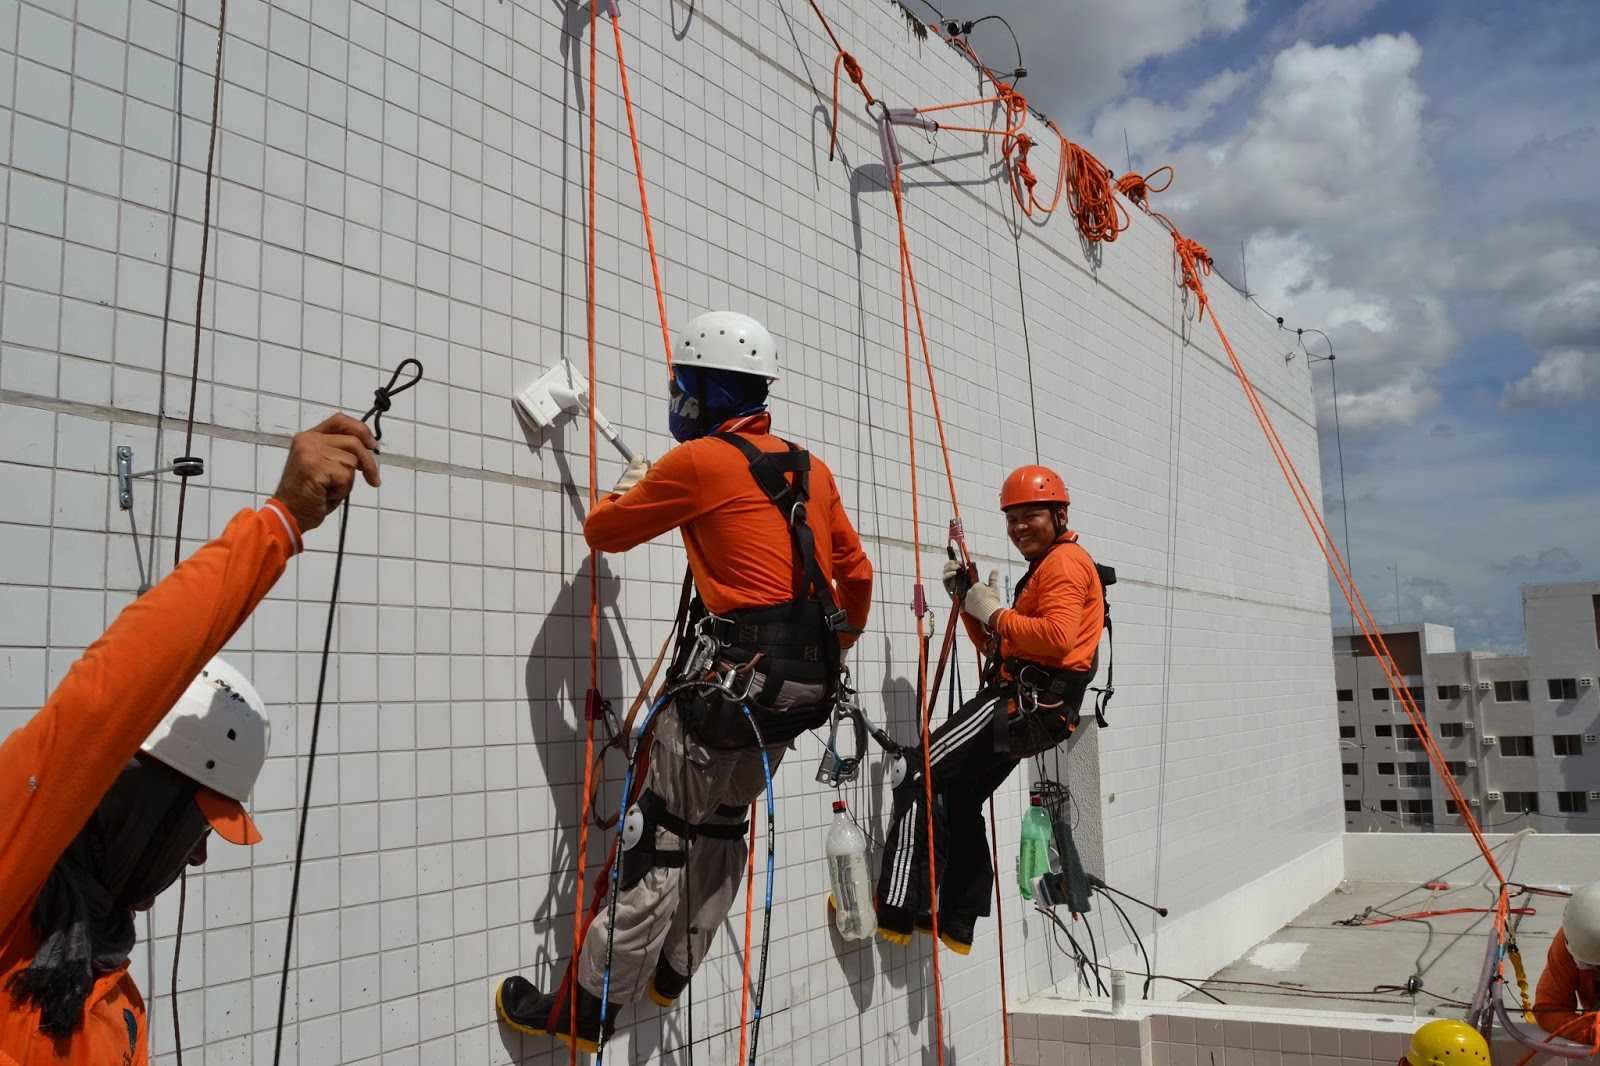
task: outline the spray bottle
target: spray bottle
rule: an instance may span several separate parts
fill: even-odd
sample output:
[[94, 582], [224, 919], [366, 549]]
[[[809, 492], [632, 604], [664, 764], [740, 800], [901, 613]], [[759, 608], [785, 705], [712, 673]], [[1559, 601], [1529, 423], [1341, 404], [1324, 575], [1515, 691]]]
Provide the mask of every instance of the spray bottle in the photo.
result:
[[835, 923], [842, 938], [849, 940], [863, 940], [873, 937], [877, 926], [866, 854], [865, 836], [848, 815], [845, 802], [840, 799], [833, 802], [834, 817], [825, 844]]
[[1036, 790], [1030, 793], [1030, 806], [1023, 819], [1017, 869], [1019, 889], [1023, 898], [1031, 901], [1034, 897], [1033, 884], [1036, 879], [1052, 871], [1050, 851], [1053, 840], [1052, 822], [1042, 803], [1042, 797]]

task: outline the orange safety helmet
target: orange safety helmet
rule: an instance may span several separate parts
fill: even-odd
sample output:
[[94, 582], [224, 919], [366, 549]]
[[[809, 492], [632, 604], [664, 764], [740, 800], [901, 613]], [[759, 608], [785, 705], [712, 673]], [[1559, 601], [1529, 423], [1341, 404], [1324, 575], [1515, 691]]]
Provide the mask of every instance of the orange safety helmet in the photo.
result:
[[1000, 505], [1003, 511], [1017, 505], [1045, 503], [1070, 504], [1070, 496], [1062, 478], [1053, 471], [1043, 465], [1025, 465], [1012, 472], [1006, 480], [1000, 494]]

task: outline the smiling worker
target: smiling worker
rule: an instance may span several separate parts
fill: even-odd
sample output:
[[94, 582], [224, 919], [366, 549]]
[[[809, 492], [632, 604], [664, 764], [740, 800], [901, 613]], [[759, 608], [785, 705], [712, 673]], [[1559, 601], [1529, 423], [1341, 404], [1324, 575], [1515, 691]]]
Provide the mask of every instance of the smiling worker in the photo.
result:
[[[1004, 608], [994, 572], [987, 583], [964, 589], [959, 563], [945, 566], [945, 589], [962, 602], [963, 620], [973, 641], [989, 652], [989, 667], [979, 692], [930, 735], [940, 940], [961, 955], [970, 951], [977, 917], [988, 916], [993, 876], [982, 806], [1022, 760], [1057, 746], [1076, 729], [1082, 702], [1098, 666], [1098, 650], [1106, 616], [1104, 590], [1094, 562], [1068, 525], [1069, 494], [1060, 476], [1045, 467], [1031, 464], [1013, 472], [1003, 486], [1000, 500], [1010, 539], [1030, 566], [1016, 588], [1013, 608]], [[879, 934], [892, 942], [906, 943], [914, 926], [931, 930], [922, 761], [908, 755], [911, 771], [895, 789], [895, 809], [877, 889]]]

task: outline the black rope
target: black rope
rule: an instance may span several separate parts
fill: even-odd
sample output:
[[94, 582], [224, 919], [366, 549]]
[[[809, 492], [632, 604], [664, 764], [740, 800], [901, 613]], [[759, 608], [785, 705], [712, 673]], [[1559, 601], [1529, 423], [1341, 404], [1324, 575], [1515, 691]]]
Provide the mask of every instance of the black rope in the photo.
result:
[[[344, 558], [350, 503], [348, 494], [341, 505], [337, 544], [308, 753], [306, 778], [301, 806], [284, 943], [273, 1056], [274, 1066], [280, 1063], [285, 1019], [287, 988], [307, 830], [320, 725], [324, 703], [333, 632], [337, 615], [338, 595]], [[416, 358], [408, 357], [400, 362], [387, 384], [375, 390], [373, 406], [360, 418], [363, 424], [371, 420], [374, 437], [382, 441], [381, 414], [390, 409], [392, 397], [413, 388], [423, 377], [423, 366]], [[401, 376], [409, 368], [414, 369], [414, 375], [402, 383]]]
[[174, 943], [174, 949], [169, 996], [173, 1030], [173, 1044], [177, 1066], [182, 1066], [182, 1051], [181, 1028], [178, 999], [178, 984], [187, 890], [186, 869], [181, 869], [179, 877], [180, 892]]

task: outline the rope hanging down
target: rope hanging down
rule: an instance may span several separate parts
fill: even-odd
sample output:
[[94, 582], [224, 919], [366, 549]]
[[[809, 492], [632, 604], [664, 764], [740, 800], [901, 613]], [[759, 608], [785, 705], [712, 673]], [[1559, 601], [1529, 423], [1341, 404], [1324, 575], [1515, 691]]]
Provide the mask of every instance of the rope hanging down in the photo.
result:
[[[289, 974], [318, 743], [338, 601], [351, 499], [347, 495], [340, 509], [340, 520], [331, 586], [307, 758], [306, 776], [300, 813], [283, 950], [273, 1055], [274, 1066], [281, 1062]], [[391, 409], [393, 397], [410, 389], [423, 379], [423, 366], [416, 358], [406, 357], [396, 368], [387, 384], [375, 390], [373, 404], [360, 419], [364, 423], [371, 421], [374, 437], [382, 441], [382, 415]], [[402, 381], [402, 375], [409, 369], [415, 371], [410, 378]]]
[[[586, 339], [588, 398], [586, 409], [587, 437], [587, 507], [591, 512], [598, 502], [598, 448], [596, 412], [597, 372], [597, 218], [598, 20], [602, 6], [610, 19], [631, 145], [667, 367], [671, 367], [671, 345], [661, 273], [656, 249], [620, 26], [620, 17], [615, 0], [598, 0], [590, 4], [588, 35], [588, 109], [586, 245]], [[584, 723], [584, 778], [581, 789], [577, 850], [575, 903], [569, 971], [580, 955], [587, 928], [595, 912], [585, 908], [588, 839], [595, 772], [594, 723], [605, 716], [607, 703], [599, 688], [600, 633], [599, 552], [589, 550], [589, 683], [585, 698]], [[568, 988], [569, 1031], [577, 1032], [578, 996]], [[576, 1039], [569, 1048], [569, 1065], [576, 1066], [578, 1052]]]

